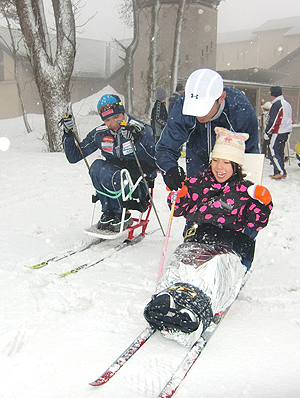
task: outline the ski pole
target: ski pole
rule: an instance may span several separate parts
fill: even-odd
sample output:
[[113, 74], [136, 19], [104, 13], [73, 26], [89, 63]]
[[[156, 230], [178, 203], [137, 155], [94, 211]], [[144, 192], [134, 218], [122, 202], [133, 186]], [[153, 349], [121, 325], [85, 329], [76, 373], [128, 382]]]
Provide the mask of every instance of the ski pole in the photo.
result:
[[83, 154], [82, 150], [80, 146], [80, 144], [76, 136], [74, 136], [76, 144], [80, 152], [82, 157], [85, 162], [86, 165], [89, 171], [90, 167], [89, 164], [86, 158]]
[[[77, 139], [76, 134], [74, 134], [74, 137], [76, 145], [89, 171], [90, 168], [89, 164], [86, 158], [83, 153], [81, 148], [80, 145], [78, 138]], [[64, 118], [68, 119], [72, 115], [67, 111], [64, 116]], [[63, 119], [62, 118], [58, 124], [59, 124], [60, 127], [63, 123]], [[74, 129], [72, 129], [74, 133]]]
[[166, 236], [160, 220], [151, 194], [150, 191], [148, 184], [148, 183], [145, 177], [140, 163], [138, 158], [133, 144], [131, 140], [130, 141], [131, 147], [133, 151], [138, 167], [144, 183], [149, 193], [149, 195], [150, 201], [152, 205], [157, 219], [161, 230], [163, 234], [163, 236]]
[[[149, 193], [150, 201], [154, 210], [156, 216], [161, 230], [163, 234], [163, 236], [165, 236], [165, 232], [164, 231], [160, 220], [151, 194], [150, 191], [148, 183], [144, 175], [144, 173], [139, 160], [133, 143], [131, 139], [130, 138], [130, 143], [133, 153], [135, 157], [136, 162], [138, 166], [140, 174], [147, 189]], [[121, 124], [121, 126], [126, 126], [127, 124], [124, 119]]]
[[178, 193], [179, 192], [176, 191], [172, 192], [171, 201], [172, 205], [171, 206], [171, 210], [169, 219], [168, 223], [167, 232], [165, 239], [161, 261], [158, 275], [155, 292], [157, 291], [157, 288], [159, 280], [161, 276], [165, 260], [166, 252], [169, 240], [170, 232], [173, 218], [175, 207], [176, 202]]

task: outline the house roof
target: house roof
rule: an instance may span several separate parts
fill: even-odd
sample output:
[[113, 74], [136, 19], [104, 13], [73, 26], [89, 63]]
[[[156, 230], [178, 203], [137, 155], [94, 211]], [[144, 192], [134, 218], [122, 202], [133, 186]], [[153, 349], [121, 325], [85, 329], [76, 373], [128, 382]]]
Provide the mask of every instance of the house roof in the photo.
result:
[[[91, 77], [106, 78], [112, 75], [124, 65], [124, 63], [120, 57], [124, 57], [124, 52], [118, 44], [114, 41], [107, 42], [105, 41], [80, 38], [76, 37], [76, 43], [77, 49], [74, 67], [73, 76], [82, 77]], [[6, 27], [0, 26], [0, 45], [10, 54], [10, 44], [11, 42], [9, 32]], [[12, 30], [19, 43], [18, 46], [18, 54], [22, 57], [26, 57], [26, 49], [23, 40], [21, 40], [22, 36], [21, 32], [17, 30]], [[131, 39], [120, 41], [124, 46], [130, 43]], [[50, 35], [50, 37], [53, 41], [53, 48], [55, 35]]]
[[270, 20], [259, 26], [258, 28], [254, 29], [240, 30], [222, 33], [218, 32], [217, 39], [218, 44], [239, 42], [255, 40], [258, 34], [265, 31], [281, 29], [287, 29], [283, 36], [289, 36], [296, 35], [300, 34], [300, 15], [292, 17]]
[[[124, 65], [124, 63], [120, 57], [124, 57], [124, 52], [116, 42], [112, 41], [108, 42], [104, 41], [80, 38], [76, 38], [77, 49], [73, 74], [79, 76], [108, 78]], [[128, 39], [121, 42], [125, 45], [129, 44], [131, 40]]]
[[255, 39], [257, 35], [253, 34], [253, 29], [246, 29], [248, 30], [236, 31], [218, 33], [217, 38], [217, 40], [218, 44], [227, 43], [239, 42], [246, 41], [250, 41]]
[[282, 78], [288, 74], [271, 69], [252, 68], [246, 69], [228, 70], [218, 71], [225, 80], [250, 82], [271, 84]]
[[299, 34], [300, 32], [300, 16], [294, 16], [292, 17], [282, 18], [278, 19], [270, 20], [261, 25], [257, 28], [252, 31], [255, 33], [257, 33], [265, 31], [281, 29], [287, 29], [287, 32], [283, 35]]

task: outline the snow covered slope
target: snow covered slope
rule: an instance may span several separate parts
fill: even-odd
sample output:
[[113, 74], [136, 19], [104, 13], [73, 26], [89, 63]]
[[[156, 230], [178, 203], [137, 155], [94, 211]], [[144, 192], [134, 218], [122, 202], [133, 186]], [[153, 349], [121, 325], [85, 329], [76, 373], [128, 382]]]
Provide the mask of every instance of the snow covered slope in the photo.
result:
[[[44, 133], [43, 117], [35, 115], [28, 115], [35, 132], [27, 135], [20, 118], [0, 121], [0, 136], [7, 136], [11, 141], [10, 150], [0, 153], [0, 201], [1, 223], [0, 246], [1, 257], [0, 278], [0, 398], [127, 398], [156, 397], [172, 372], [181, 361], [186, 349], [156, 334], [124, 367], [114, 379], [105, 386], [95, 388], [89, 386], [127, 346], [145, 326], [143, 310], [155, 288], [164, 241], [154, 214], [149, 225], [149, 231], [158, 230], [149, 235], [138, 245], [124, 249], [98, 265], [62, 279], [56, 275], [89, 261], [96, 261], [118, 242], [106, 242], [92, 247], [84, 252], [37, 270], [25, 268], [56, 254], [60, 254], [91, 240], [81, 232], [91, 221], [93, 189], [84, 162], [73, 165], [69, 164], [62, 153], [47, 153], [41, 138]], [[297, 398], [300, 392], [299, 376], [300, 372], [300, 312], [299, 221], [300, 169], [293, 157], [285, 181], [273, 181], [268, 176], [272, 171], [269, 161], [265, 161], [263, 183], [271, 190], [275, 207], [268, 227], [259, 234], [251, 278], [202, 355], [176, 393], [175, 397], [236, 398]], [[87, 115], [89, 100], [74, 106], [76, 121], [82, 136], [100, 122], [98, 115]], [[166, 190], [160, 175], [155, 186], [154, 200], [163, 225], [167, 228], [169, 213], [166, 203]], [[174, 219], [167, 254], [167, 259], [182, 240], [183, 219]], [[100, 216], [100, 208], [96, 207], [96, 217]], [[95, 104], [100, 94], [94, 98]]]

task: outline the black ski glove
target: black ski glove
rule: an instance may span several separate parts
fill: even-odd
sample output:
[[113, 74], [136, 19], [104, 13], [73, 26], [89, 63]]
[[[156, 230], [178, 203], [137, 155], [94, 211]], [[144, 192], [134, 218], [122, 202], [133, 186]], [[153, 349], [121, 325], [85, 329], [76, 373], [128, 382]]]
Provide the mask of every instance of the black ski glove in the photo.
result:
[[135, 143], [139, 141], [142, 137], [142, 135], [141, 131], [143, 130], [144, 126], [140, 123], [133, 120], [132, 120], [126, 125], [121, 125], [121, 133], [125, 139], [127, 139], [132, 141]]
[[185, 179], [185, 175], [184, 171], [181, 166], [176, 165], [168, 170], [165, 175], [163, 175], [164, 182], [171, 191], [176, 191], [182, 187], [182, 183]]
[[60, 126], [63, 126], [63, 130], [65, 135], [70, 136], [74, 133], [74, 124], [73, 117], [70, 113], [70, 115], [65, 115], [64, 118], [61, 119], [59, 123]]

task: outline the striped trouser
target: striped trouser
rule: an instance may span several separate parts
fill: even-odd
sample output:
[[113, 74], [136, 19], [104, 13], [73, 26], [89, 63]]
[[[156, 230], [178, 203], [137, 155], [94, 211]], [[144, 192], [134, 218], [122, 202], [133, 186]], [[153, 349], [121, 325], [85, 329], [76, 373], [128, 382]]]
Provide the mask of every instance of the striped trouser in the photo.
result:
[[271, 137], [269, 144], [269, 148], [271, 157], [270, 160], [274, 168], [274, 175], [278, 174], [282, 174], [286, 175], [287, 174], [284, 166], [284, 147], [289, 135], [289, 133], [282, 133], [280, 134], [272, 134]]

